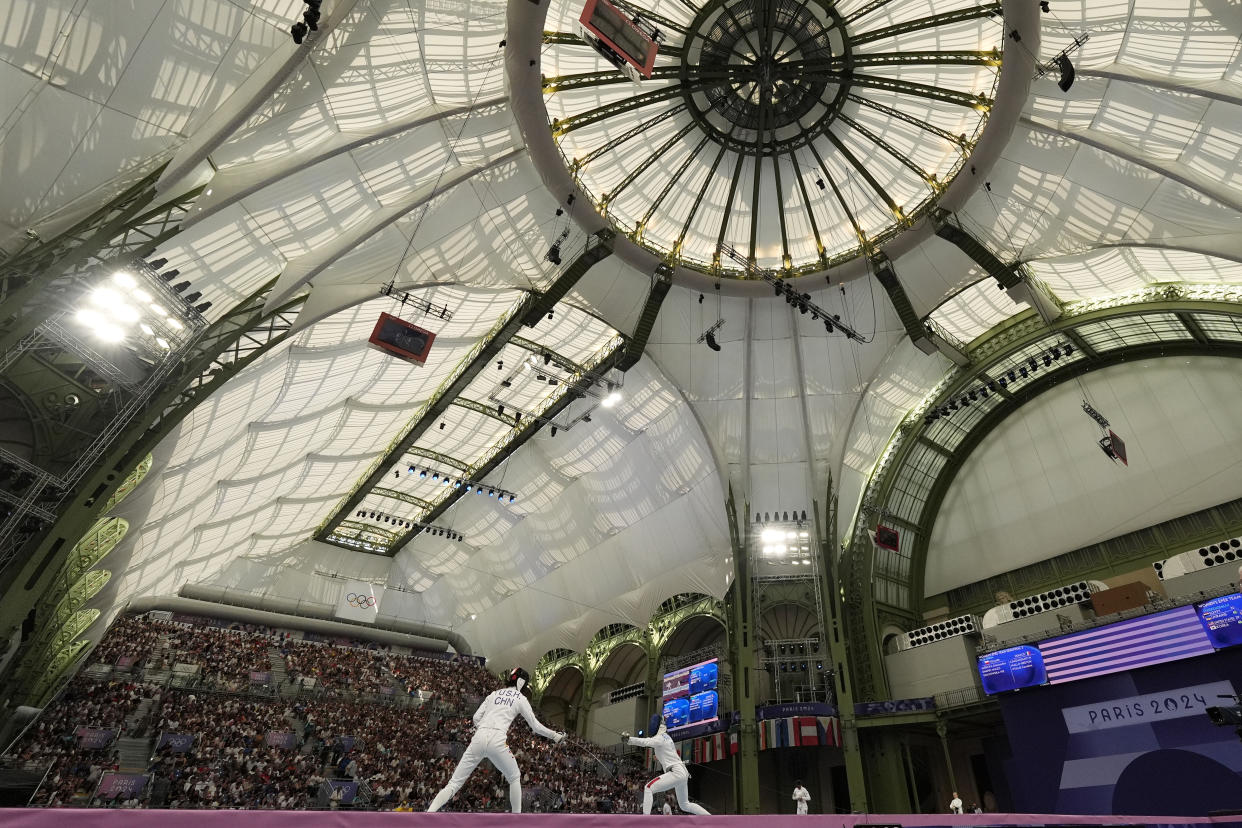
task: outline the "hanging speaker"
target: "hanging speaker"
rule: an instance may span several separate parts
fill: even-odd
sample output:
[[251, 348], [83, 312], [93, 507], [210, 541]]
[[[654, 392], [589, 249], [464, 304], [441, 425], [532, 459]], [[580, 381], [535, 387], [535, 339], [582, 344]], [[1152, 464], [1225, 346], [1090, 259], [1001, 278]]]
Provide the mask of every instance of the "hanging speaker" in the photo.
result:
[[1058, 83], [1059, 88], [1064, 92], [1068, 91], [1074, 82], [1076, 75], [1075, 69], [1067, 54], [1059, 54], [1055, 60], [1060, 74], [1060, 79]]

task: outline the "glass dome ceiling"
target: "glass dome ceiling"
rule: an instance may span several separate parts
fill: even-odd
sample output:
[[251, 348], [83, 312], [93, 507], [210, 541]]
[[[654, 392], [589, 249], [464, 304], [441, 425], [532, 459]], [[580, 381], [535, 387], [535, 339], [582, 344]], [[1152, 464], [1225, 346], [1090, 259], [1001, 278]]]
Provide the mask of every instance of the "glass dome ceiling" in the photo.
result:
[[581, 0], [552, 0], [546, 19], [541, 69], [549, 124], [566, 166], [601, 214], [635, 242], [681, 265], [712, 274], [741, 275], [718, 251], [729, 244], [762, 266], [797, 274], [820, 272], [880, 246], [927, 212], [964, 164], [986, 122], [1000, 71], [1004, 34], [999, 4], [918, 0], [711, 0], [699, 6], [689, 0], [616, 0], [619, 9], [662, 37], [651, 78], [636, 86], [575, 35]]

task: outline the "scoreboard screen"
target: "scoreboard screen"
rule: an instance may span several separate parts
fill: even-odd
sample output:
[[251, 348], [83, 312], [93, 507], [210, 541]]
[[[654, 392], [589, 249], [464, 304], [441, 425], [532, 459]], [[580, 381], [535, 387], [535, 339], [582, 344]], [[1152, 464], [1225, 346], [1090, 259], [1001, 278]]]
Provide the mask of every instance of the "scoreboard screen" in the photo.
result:
[[1047, 683], [1047, 675], [1042, 655], [1036, 647], [1028, 646], [1016, 646], [982, 656], [978, 660], [978, 668], [984, 691], [988, 695], [1041, 685]]
[[1242, 644], [1242, 594], [1232, 594], [1207, 601], [1199, 606], [1198, 612], [1200, 620], [1213, 646], [1217, 648], [1224, 648]]
[[718, 659], [712, 659], [665, 674], [663, 678], [663, 711], [670, 731], [683, 727], [715, 721], [718, 717], [718, 694], [719, 666]]

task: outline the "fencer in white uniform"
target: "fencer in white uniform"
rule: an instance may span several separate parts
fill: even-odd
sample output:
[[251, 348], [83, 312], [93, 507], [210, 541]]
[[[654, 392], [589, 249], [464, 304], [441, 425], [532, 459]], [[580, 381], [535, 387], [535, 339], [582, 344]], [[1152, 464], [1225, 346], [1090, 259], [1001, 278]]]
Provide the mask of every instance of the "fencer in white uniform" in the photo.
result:
[[808, 812], [808, 806], [810, 799], [809, 791], [803, 785], [802, 780], [797, 780], [794, 788], [792, 797], [796, 804], [796, 814], [805, 816]]
[[633, 737], [626, 733], [621, 734], [624, 741], [633, 746], [651, 748], [663, 771], [661, 775], [649, 781], [644, 788], [643, 801], [643, 813], [650, 815], [653, 809], [654, 795], [671, 789], [675, 791], [679, 808], [684, 812], [696, 815], [709, 815], [708, 811], [689, 800], [688, 789], [689, 772], [678, 754], [675, 744], [667, 732], [666, 724], [662, 715], [654, 714], [651, 718], [648, 737]]
[[565, 734], [551, 730], [538, 722], [528, 701], [522, 694], [522, 689], [529, 681], [529, 674], [521, 667], [512, 669], [506, 680], [506, 687], [492, 692], [483, 701], [473, 716], [475, 732], [446, 786], [436, 794], [428, 808], [428, 812], [437, 812], [457, 793], [481, 761], [486, 758], [500, 771], [508, 782], [511, 813], [521, 813], [522, 793], [519, 767], [507, 744], [507, 732], [514, 719], [520, 714], [535, 733], [558, 743], [565, 739]]

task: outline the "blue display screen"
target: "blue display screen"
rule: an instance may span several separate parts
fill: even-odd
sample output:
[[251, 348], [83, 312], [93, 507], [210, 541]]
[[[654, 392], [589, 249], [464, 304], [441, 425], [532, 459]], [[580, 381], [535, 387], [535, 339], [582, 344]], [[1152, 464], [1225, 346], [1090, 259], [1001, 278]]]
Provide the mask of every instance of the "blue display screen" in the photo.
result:
[[691, 694], [696, 694], [717, 689], [719, 664], [715, 661], [710, 661], [691, 668], [689, 679], [689, 690]]
[[978, 660], [978, 668], [984, 691], [990, 695], [1045, 684], [1048, 679], [1042, 655], [1036, 647], [1028, 646], [1016, 646], [982, 656]]
[[684, 726], [690, 723], [691, 705], [691, 699], [682, 697], [666, 701], [663, 708], [663, 713], [668, 730]]
[[718, 699], [715, 691], [710, 690], [693, 695], [689, 701], [689, 717], [690, 723], [700, 723], [715, 720], [717, 716]]
[[1208, 601], [1198, 607], [1199, 618], [1213, 646], [1217, 648], [1223, 648], [1242, 644], [1242, 594], [1231, 594]]

